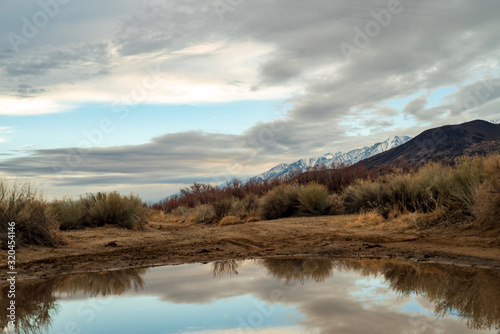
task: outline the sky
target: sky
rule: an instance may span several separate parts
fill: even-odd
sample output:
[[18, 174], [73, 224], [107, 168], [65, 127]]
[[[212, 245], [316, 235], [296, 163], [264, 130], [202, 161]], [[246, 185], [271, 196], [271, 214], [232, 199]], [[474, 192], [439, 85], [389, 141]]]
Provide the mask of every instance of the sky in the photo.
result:
[[9, 182], [29, 179], [50, 198], [113, 190], [126, 194], [133, 192], [150, 201], [159, 200], [194, 182], [222, 183], [233, 178], [243, 179], [263, 172], [280, 163], [371, 145], [394, 135], [415, 136], [427, 128], [479, 119], [491, 120], [500, 119], [500, 37], [498, 19], [499, 1], [431, 0], [141, 0], [64, 0], [14, 1], [0, 0], [0, 178]]

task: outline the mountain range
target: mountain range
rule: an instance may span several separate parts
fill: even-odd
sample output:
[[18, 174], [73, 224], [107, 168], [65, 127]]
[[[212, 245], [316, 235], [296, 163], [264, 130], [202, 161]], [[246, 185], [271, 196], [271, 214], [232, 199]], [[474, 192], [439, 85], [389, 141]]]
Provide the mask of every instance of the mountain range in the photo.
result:
[[367, 167], [376, 169], [402, 162], [414, 165], [422, 165], [429, 161], [441, 161], [447, 163], [452, 163], [456, 157], [465, 156], [482, 155], [500, 152], [500, 124], [495, 120], [488, 122], [481, 119], [454, 125], [447, 125], [427, 130], [423, 132], [414, 138], [407, 136], [394, 136], [382, 142], [377, 143], [372, 146], [355, 149], [347, 152], [328, 153], [320, 157], [304, 159], [299, 160], [289, 164], [282, 163], [261, 174], [250, 178], [247, 182], [257, 182], [286, 176], [296, 171], [305, 171], [309, 168], [322, 166], [329, 167], [340, 164], [349, 165], [363, 164]]
[[250, 182], [257, 182], [286, 176], [293, 172], [300, 171], [305, 171], [309, 168], [322, 166], [329, 167], [341, 164], [352, 165], [366, 159], [404, 144], [413, 138], [406, 136], [394, 136], [382, 142], [377, 143], [372, 146], [354, 149], [347, 152], [328, 153], [320, 157], [304, 159], [301, 159], [290, 164], [282, 163], [261, 174], [255, 176], [248, 180]]
[[452, 163], [455, 158], [462, 156], [482, 155], [500, 152], [500, 124], [496, 124], [481, 120], [475, 120], [470, 122], [454, 125], [448, 125], [427, 130], [423, 132], [403, 145], [398, 146], [386, 151], [363, 160], [362, 163], [369, 168], [379, 168], [385, 165], [397, 164], [399, 162], [405, 162], [417, 165], [421, 165], [431, 160]]

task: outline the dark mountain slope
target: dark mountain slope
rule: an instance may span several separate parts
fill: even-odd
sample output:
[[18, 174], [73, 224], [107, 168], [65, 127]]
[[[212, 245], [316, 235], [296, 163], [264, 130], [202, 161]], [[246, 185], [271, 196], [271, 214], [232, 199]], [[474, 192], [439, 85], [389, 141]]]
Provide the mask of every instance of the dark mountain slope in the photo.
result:
[[369, 168], [377, 168], [402, 162], [421, 165], [430, 160], [439, 161], [452, 162], [457, 157], [465, 155], [470, 156], [477, 154], [483, 155], [489, 153], [496, 152], [500, 152], [500, 124], [495, 124], [480, 120], [477, 120], [456, 125], [448, 125], [428, 130], [402, 145], [364, 160], [359, 163], [365, 165]]

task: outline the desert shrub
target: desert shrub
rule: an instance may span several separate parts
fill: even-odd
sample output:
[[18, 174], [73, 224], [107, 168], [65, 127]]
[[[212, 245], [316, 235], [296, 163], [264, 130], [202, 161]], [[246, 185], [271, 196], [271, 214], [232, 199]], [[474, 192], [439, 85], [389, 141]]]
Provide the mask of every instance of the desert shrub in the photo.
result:
[[366, 211], [374, 209], [380, 205], [381, 201], [382, 189], [382, 185], [380, 182], [376, 182], [365, 180], [358, 180], [352, 185], [346, 188], [343, 194], [343, 204], [346, 209], [349, 213], [353, 213], [358, 212], [365, 210]]
[[142, 201], [138, 196], [132, 195], [125, 196], [115, 192], [107, 193], [88, 194], [80, 199], [86, 210], [85, 214], [87, 226], [102, 226], [106, 224], [116, 225], [130, 229], [141, 229], [146, 220], [146, 210], [143, 205]]
[[212, 206], [207, 204], [202, 204], [194, 208], [194, 215], [196, 218], [196, 222], [199, 223], [207, 223], [212, 222], [215, 216], [215, 213]]
[[245, 222], [238, 217], [236, 216], [227, 216], [223, 218], [222, 218], [219, 223], [219, 226], [223, 226], [241, 224]]
[[396, 173], [373, 181], [360, 180], [346, 189], [343, 198], [346, 209], [350, 212], [370, 211], [376, 209], [383, 216], [387, 218], [392, 210], [397, 210], [401, 212], [420, 212], [425, 213], [443, 209], [450, 218], [464, 218], [472, 215], [475, 204], [475, 193], [484, 179], [483, 159], [477, 158], [462, 158], [457, 161], [456, 167], [445, 166], [435, 163], [428, 164], [421, 168], [418, 172], [404, 175]]
[[231, 215], [240, 217], [242, 219], [256, 214], [258, 209], [258, 196], [253, 194], [249, 194], [243, 198], [234, 200], [232, 206], [230, 213]]
[[64, 230], [73, 229], [82, 229], [86, 227], [86, 223], [85, 208], [80, 200], [73, 200], [68, 198], [68, 199], [59, 200], [52, 203], [53, 210], [56, 218], [60, 225], [60, 229]]
[[172, 215], [177, 218], [182, 222], [186, 220], [190, 214], [191, 210], [190, 208], [184, 206], [180, 206], [173, 210], [172, 211]]
[[474, 157], [476, 158], [464, 158], [457, 159], [457, 167], [444, 174], [439, 184], [439, 190], [442, 195], [439, 202], [446, 207], [449, 214], [453, 216], [459, 216], [463, 215], [472, 216], [476, 201], [476, 194], [478, 189], [485, 179], [484, 158]]
[[[8, 222], [15, 222], [16, 244], [26, 244], [53, 247], [55, 247], [63, 243], [62, 238], [58, 231], [59, 226], [50, 207], [40, 194], [32, 188], [29, 183], [9, 185], [0, 181], [0, 233], [7, 234]], [[7, 239], [3, 237], [3, 249], [7, 246]]]
[[342, 198], [340, 195], [335, 193], [336, 194], [330, 194], [327, 198], [326, 202], [327, 200], [328, 213], [332, 215], [340, 215], [345, 213], [345, 209]]
[[296, 184], [289, 185], [280, 185], [274, 188], [261, 198], [259, 204], [259, 214], [262, 219], [276, 219], [282, 217], [287, 217], [292, 215], [296, 212], [299, 205], [299, 193], [302, 187]]
[[328, 198], [329, 194], [328, 190], [326, 186], [315, 183], [311, 183], [306, 186], [302, 187], [298, 194], [299, 208], [300, 212], [305, 214], [312, 215], [321, 215], [327, 212], [328, 206]]
[[495, 155], [487, 158], [485, 162], [486, 179], [482, 185], [478, 188], [476, 196], [476, 201], [474, 209], [474, 213], [481, 225], [490, 228], [496, 228], [500, 227], [500, 155]]
[[257, 195], [250, 193], [241, 200], [241, 206], [246, 216], [257, 215], [259, 203], [259, 198]]
[[233, 203], [233, 199], [229, 198], [223, 198], [215, 200], [212, 204], [211, 204], [214, 215], [214, 221], [219, 221], [224, 217], [230, 213]]

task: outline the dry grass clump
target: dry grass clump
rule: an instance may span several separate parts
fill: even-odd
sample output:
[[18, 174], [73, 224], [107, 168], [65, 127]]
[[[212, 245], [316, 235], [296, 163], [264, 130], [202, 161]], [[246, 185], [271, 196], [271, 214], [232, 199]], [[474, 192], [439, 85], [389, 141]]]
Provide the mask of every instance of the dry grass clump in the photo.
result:
[[214, 215], [214, 221], [217, 222], [224, 218], [225, 216], [229, 215], [233, 205], [233, 199], [231, 198], [222, 198], [216, 200], [211, 204]]
[[52, 204], [57, 220], [60, 224], [62, 229], [81, 229], [87, 227], [96, 227], [108, 224], [116, 225], [130, 229], [141, 229], [146, 222], [147, 212], [143, 205], [142, 201], [138, 196], [132, 195], [125, 196], [116, 192], [106, 193], [99, 193], [95, 194], [89, 194], [81, 196], [79, 200], [66, 199], [61, 201], [57, 201]]
[[321, 215], [328, 211], [328, 201], [329, 193], [327, 188], [323, 185], [318, 184], [313, 182], [304, 187], [301, 188], [298, 194], [299, 208], [300, 212], [307, 215]]
[[261, 198], [259, 204], [259, 216], [266, 220], [270, 219], [274, 219], [291, 216], [295, 213], [300, 203], [299, 200], [299, 193], [302, 187], [296, 184], [289, 185], [280, 185], [274, 188]]
[[342, 197], [341, 195], [334, 193], [336, 194], [330, 194], [327, 199], [327, 205], [329, 209], [328, 213], [332, 215], [340, 215], [345, 214], [345, 209]]
[[192, 214], [188, 215], [188, 216], [184, 222], [190, 224], [194, 224], [198, 223], [198, 221], [196, 215]]
[[172, 211], [170, 217], [172, 221], [177, 222], [185, 222], [190, 215], [191, 215], [192, 209], [189, 208], [184, 206], [180, 206], [173, 210]]
[[218, 223], [226, 217], [238, 217], [239, 220], [244, 221], [256, 221], [260, 220], [257, 214], [258, 196], [251, 194], [241, 199], [231, 198], [222, 198], [214, 199], [214, 202], [209, 204], [199, 204], [193, 208], [189, 208], [182, 206], [175, 209], [168, 215], [170, 221], [178, 222], [201, 223]]
[[241, 199], [235, 199], [233, 202], [230, 214], [236, 216], [240, 217], [242, 219], [252, 216], [257, 216], [259, 202], [258, 195], [250, 194]]
[[477, 190], [484, 181], [486, 176], [484, 163], [486, 159], [477, 157], [471, 158], [464, 157], [457, 160], [457, 167], [448, 171], [441, 180], [439, 184], [439, 189], [441, 193], [440, 203], [447, 209], [448, 214], [452, 217], [472, 216], [476, 202], [476, 196]]
[[382, 217], [376, 210], [372, 210], [374, 211], [371, 211], [359, 214], [357, 218], [352, 220], [351, 222], [346, 225], [346, 226], [351, 227], [362, 227], [377, 226], [381, 225], [386, 222], [385, 221], [384, 217]]
[[263, 219], [274, 219], [296, 215], [313, 215], [336, 214], [343, 214], [345, 210], [341, 196], [337, 194], [329, 194], [328, 188], [324, 185], [313, 182], [306, 185], [291, 184], [287, 185], [281, 185], [274, 188], [261, 198], [258, 204], [258, 214]]
[[[49, 205], [44, 199], [29, 183], [8, 185], [2, 181], [0, 184], [0, 233], [7, 235], [9, 222], [15, 222], [16, 244], [27, 244], [51, 247], [55, 247], [63, 243], [63, 239], [59, 233], [59, 225]], [[7, 247], [6, 238], [3, 241], [3, 248]]]
[[402, 213], [407, 212], [415, 212], [428, 213], [443, 209], [451, 220], [462, 220], [472, 216], [476, 201], [476, 192], [483, 181], [485, 176], [484, 172], [483, 158], [458, 158], [456, 167], [443, 166], [436, 163], [430, 163], [421, 168], [418, 172], [404, 175], [398, 173], [373, 181], [361, 180], [350, 186], [344, 191], [344, 205], [350, 213], [364, 211], [377, 210], [384, 218], [388, 218], [391, 210], [396, 210]]
[[90, 226], [102, 226], [106, 224], [116, 225], [130, 229], [141, 229], [146, 221], [146, 210], [143, 205], [142, 200], [137, 196], [131, 194], [127, 196], [121, 195], [117, 192], [112, 192], [110, 193], [106, 193], [88, 194], [82, 198], [84, 205], [87, 210], [86, 215], [87, 220]]
[[57, 219], [60, 224], [60, 229], [64, 230], [77, 229], [82, 229], [86, 227], [86, 220], [85, 213], [86, 211], [80, 200], [74, 200], [70, 198], [66, 198], [62, 200], [57, 200], [52, 203], [52, 206]]
[[352, 213], [362, 211], [378, 210], [383, 216], [388, 217], [389, 211], [396, 208], [401, 212], [407, 211], [412, 212], [420, 211], [425, 212], [433, 210], [437, 207], [438, 199], [438, 182], [443, 177], [444, 171], [442, 167], [436, 164], [429, 164], [421, 169], [418, 173], [405, 175], [395, 174], [379, 179], [375, 181], [361, 180], [346, 189], [344, 193], [344, 204], [347, 210]]
[[160, 210], [150, 209], [148, 212], [148, 220], [154, 222], [168, 222], [168, 217], [166, 213], [164, 211]]
[[230, 225], [232, 225], [241, 224], [245, 222], [238, 217], [236, 216], [226, 216], [219, 221], [219, 225], [220, 227]]
[[254, 215], [247, 217], [245, 220], [247, 223], [256, 222], [261, 220], [259, 216], [255, 216]]
[[476, 195], [476, 201], [474, 209], [474, 212], [480, 224], [488, 228], [500, 228], [500, 155], [494, 155], [487, 158], [485, 161], [486, 181], [478, 188]]
[[395, 227], [398, 227], [410, 229], [418, 229], [433, 226], [447, 221], [448, 217], [445, 210], [441, 208], [434, 211], [425, 213], [417, 212], [410, 212], [398, 213], [394, 215], [390, 213], [389, 218], [390, 224]]
[[207, 204], [203, 204], [194, 208], [194, 215], [196, 218], [196, 222], [199, 223], [208, 223], [213, 221], [215, 217], [215, 212], [212, 206]]

